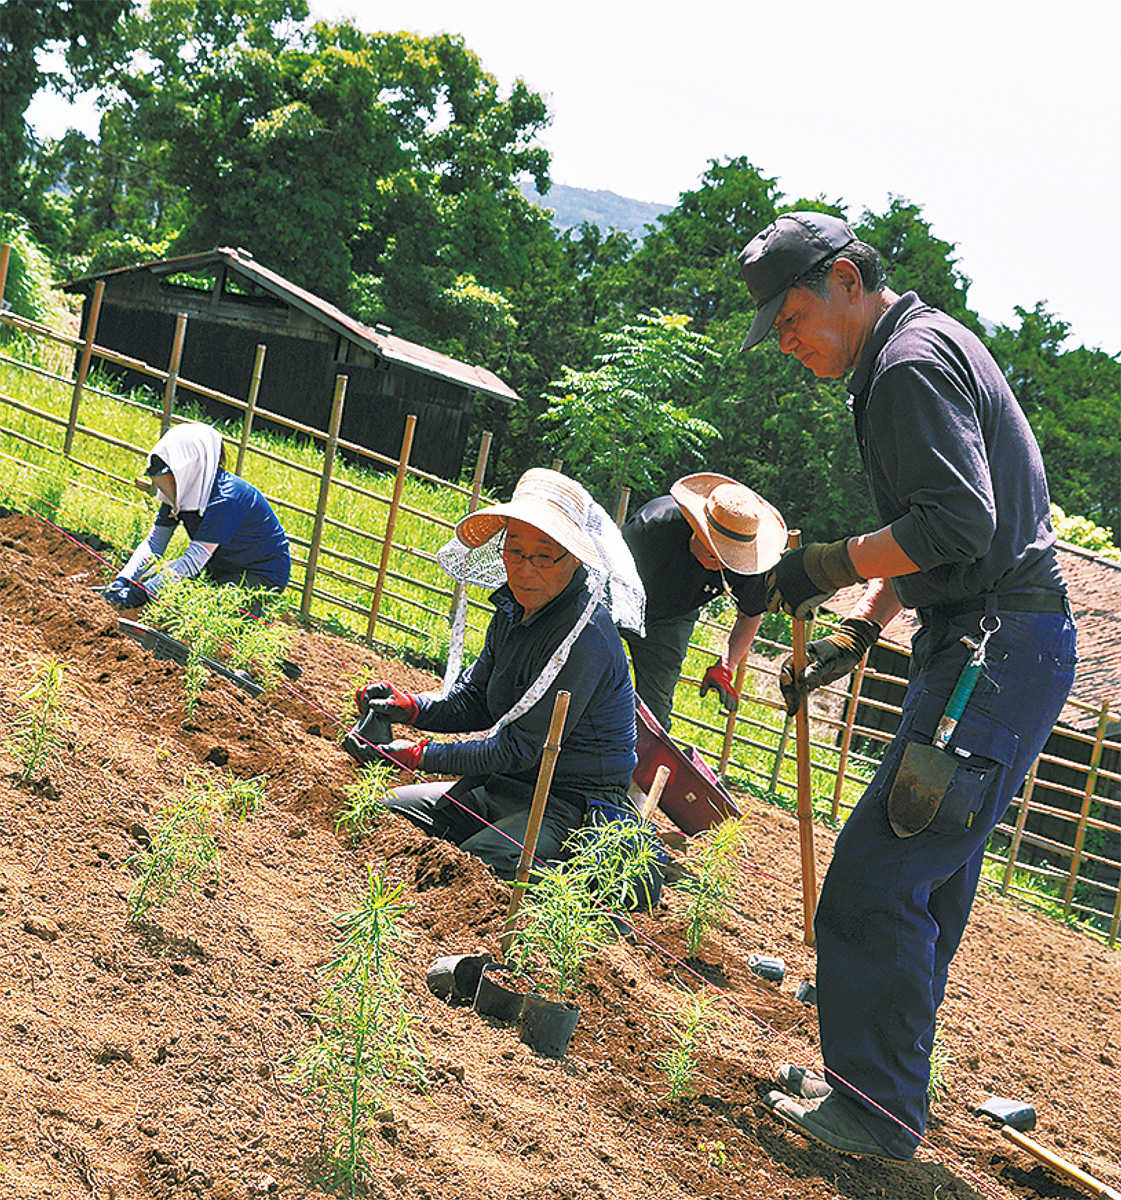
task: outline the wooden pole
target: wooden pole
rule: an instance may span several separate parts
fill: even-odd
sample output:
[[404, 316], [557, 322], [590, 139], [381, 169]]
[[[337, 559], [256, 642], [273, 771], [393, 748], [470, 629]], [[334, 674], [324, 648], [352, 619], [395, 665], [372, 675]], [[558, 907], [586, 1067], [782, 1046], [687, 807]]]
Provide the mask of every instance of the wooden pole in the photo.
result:
[[[814, 944], [813, 918], [816, 905], [816, 868], [814, 846], [809, 718], [807, 701], [803, 700], [794, 716], [795, 728], [797, 778], [797, 814], [799, 829], [803, 906], [804, 943], [811, 948]], [[796, 678], [805, 670], [807, 662], [805, 621], [794, 618], [792, 624], [793, 667]], [[800, 530], [790, 530], [788, 545], [792, 550], [801, 546]]]
[[2, 308], [3, 295], [6, 288], [6, 282], [11, 252], [11, 246], [8, 242], [0, 243], [0, 308]]
[[1102, 701], [1095, 740], [1087, 773], [1087, 780], [1075, 837], [1070, 870], [1064, 894], [1064, 915], [1069, 914], [1072, 902], [1074, 889], [1081, 862], [1087, 822], [1097, 783], [1105, 735], [1109, 720], [1109, 702]]
[[1121, 1200], [1121, 1192], [1108, 1186], [1027, 1136], [1006, 1124], [1001, 1129], [1002, 1137], [1026, 1151], [1040, 1161], [1076, 1183], [1100, 1200]]
[[366, 632], [366, 641], [371, 642], [378, 616], [385, 583], [395, 526], [407, 472], [417, 420], [415, 414], [406, 417], [406, 423], [393, 494], [387, 519], [374, 595], [369, 613]]
[[85, 340], [81, 354], [71, 402], [64, 442], [64, 455], [70, 457], [77, 421], [80, 401], [90, 365], [105, 287], [105, 280], [98, 280], [94, 288], [87, 323]]
[[631, 488], [623, 487], [620, 493], [615, 520], [616, 525], [621, 526], [626, 519], [631, 493]]
[[502, 936], [500, 942], [503, 958], [507, 956], [514, 932], [514, 923], [527, 885], [542, 821], [570, 698], [569, 691], [557, 691], [551, 720], [544, 747], [525, 836]]
[[256, 353], [247, 405], [243, 419], [236, 464], [234, 474], [241, 476], [254, 417], [263, 370], [263, 366], [266, 350], [265, 344], [257, 344]]
[[305, 620], [309, 618], [312, 594], [320, 549], [332, 471], [337, 449], [338, 438], [348, 380], [347, 376], [337, 374], [328, 437], [324, 451], [324, 464], [322, 472], [312, 535], [305, 570], [305, 576], [301, 606], [301, 617]]
[[862, 683], [867, 667], [867, 657], [865, 656], [858, 665], [852, 677], [849, 712], [844, 727], [832, 802], [831, 815], [835, 821], [838, 817], [841, 797], [845, 776]]
[[646, 821], [650, 819], [659, 802], [660, 798], [670, 774], [670, 768], [664, 763], [658, 766], [650, 791], [641, 805], [639, 812], [640, 819]]
[[[725, 773], [732, 749], [736, 716], [736, 711], [726, 713], [725, 728], [720, 760], [717, 773], [722, 777]], [[738, 666], [733, 685], [737, 694], [742, 695], [743, 688], [746, 671], [746, 656]]]
[[161, 436], [167, 433], [171, 424], [171, 417], [176, 393], [186, 327], [188, 318], [186, 312], [179, 312], [177, 316], [173, 344], [165, 386], [161, 424]]
[[[481, 494], [482, 486], [493, 436], [490, 431], [484, 431], [480, 443], [472, 486], [472, 493], [468, 508], [468, 513], [473, 513], [478, 510]], [[449, 619], [453, 619], [465, 588], [465, 583], [461, 580], [456, 582], [449, 612]]]
[[1038, 756], [1029, 771], [1025, 785], [1015, 828], [1009, 851], [1009, 859], [1004, 871], [1000, 888], [1001, 894], [1006, 894], [1015, 868], [1036, 779], [1039, 761]]

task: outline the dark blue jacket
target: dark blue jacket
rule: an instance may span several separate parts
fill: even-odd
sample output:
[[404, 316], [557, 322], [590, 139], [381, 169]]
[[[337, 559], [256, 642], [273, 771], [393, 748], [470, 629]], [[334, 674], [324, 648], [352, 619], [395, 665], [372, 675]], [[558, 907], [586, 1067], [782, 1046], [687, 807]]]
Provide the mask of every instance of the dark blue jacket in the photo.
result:
[[[501, 774], [531, 783], [535, 782], [557, 692], [565, 689], [571, 696], [553, 776], [553, 787], [595, 795], [607, 788], [627, 788], [636, 765], [635, 699], [622, 643], [608, 611], [600, 604], [570, 650], [568, 658], [544, 696], [530, 710], [491, 737], [429, 745], [425, 753], [425, 770], [434, 774], [481, 776]], [[495, 607], [482, 652], [443, 699], [421, 698], [416, 728], [437, 732], [468, 732], [488, 730], [520, 700], [583, 612], [589, 595], [586, 571], [581, 566], [565, 591], [528, 618], [505, 584], [489, 597]]]

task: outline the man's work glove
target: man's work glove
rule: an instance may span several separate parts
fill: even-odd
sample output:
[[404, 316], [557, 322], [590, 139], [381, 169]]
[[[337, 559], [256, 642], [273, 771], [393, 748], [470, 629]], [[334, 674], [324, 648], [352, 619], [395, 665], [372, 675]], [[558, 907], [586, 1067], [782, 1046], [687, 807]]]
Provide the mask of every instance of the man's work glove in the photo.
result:
[[739, 695], [734, 686], [734, 678], [731, 669], [719, 659], [706, 670], [700, 685], [699, 693], [702, 700], [710, 690], [716, 690], [721, 704], [727, 713], [735, 712], [738, 706]]
[[798, 619], [811, 619], [817, 606], [842, 588], [863, 581], [854, 568], [848, 549], [848, 538], [830, 543], [813, 543], [786, 552], [766, 577], [768, 593], [767, 609], [772, 612], [782, 611]]
[[123, 577], [118, 577], [104, 590], [104, 597], [111, 606], [119, 610], [138, 608], [144, 605], [149, 599], [149, 594], [143, 587], [136, 583]]
[[419, 706], [415, 695], [400, 690], [388, 682], [381, 681], [373, 684], [368, 684], [358, 688], [355, 695], [356, 706], [360, 715], [365, 716], [372, 713], [392, 722], [414, 723], [419, 714]]
[[877, 621], [861, 618], [846, 618], [835, 631], [826, 637], [809, 643], [806, 648], [807, 664], [805, 672], [799, 677], [795, 677], [792, 655], [786, 658], [779, 672], [779, 684], [789, 716], [795, 714], [810, 691], [835, 681], [851, 672], [878, 639], [883, 627]]

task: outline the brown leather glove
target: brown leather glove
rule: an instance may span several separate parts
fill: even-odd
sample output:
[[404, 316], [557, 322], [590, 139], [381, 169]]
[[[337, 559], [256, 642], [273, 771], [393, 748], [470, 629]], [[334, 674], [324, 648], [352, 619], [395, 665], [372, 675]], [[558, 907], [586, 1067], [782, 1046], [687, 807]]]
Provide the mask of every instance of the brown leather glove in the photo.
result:
[[789, 715], [794, 715], [809, 692], [845, 676], [855, 668], [878, 639], [883, 627], [876, 621], [863, 618], [846, 618], [834, 632], [807, 645], [807, 668], [796, 680], [792, 655], [786, 658], [779, 672], [779, 684]]
[[802, 620], [812, 619], [816, 608], [841, 588], [863, 581], [856, 571], [848, 550], [848, 538], [829, 543], [813, 543], [786, 552], [773, 569], [766, 574], [767, 607], [770, 612], [781, 611]]

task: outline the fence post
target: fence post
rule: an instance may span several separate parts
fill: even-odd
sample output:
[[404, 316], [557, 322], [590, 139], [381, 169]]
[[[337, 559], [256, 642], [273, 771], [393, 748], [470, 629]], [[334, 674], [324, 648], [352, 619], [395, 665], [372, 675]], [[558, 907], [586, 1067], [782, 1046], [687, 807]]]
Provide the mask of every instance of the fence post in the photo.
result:
[[[727, 714], [722, 747], [718, 770], [718, 774], [723, 777], [729, 760], [733, 743], [736, 712], [732, 711]], [[733, 686], [738, 695], [742, 695], [744, 680], [746, 672], [746, 655], [738, 666]]]
[[631, 488], [623, 487], [620, 492], [619, 500], [616, 513], [615, 522], [620, 527], [626, 519], [631, 493]]
[[1033, 792], [1039, 763], [1038, 755], [1031, 767], [1023, 790], [1023, 794], [1012, 841], [1009, 848], [1009, 858], [1005, 868], [1000, 889], [1002, 895], [1006, 894], [1014, 871]]
[[[484, 431], [482, 435], [474, 474], [471, 497], [468, 508], [469, 514], [477, 511], [481, 495], [481, 491], [493, 435], [491, 431]], [[453, 619], [465, 589], [465, 583], [461, 579], [455, 583], [449, 614], [449, 619]]]
[[408, 466], [417, 419], [416, 415], [408, 415], [406, 422], [393, 495], [387, 520], [374, 595], [368, 619], [366, 634], [367, 642], [371, 641], [378, 616], [392, 544], [392, 540]]
[[169, 366], [168, 378], [165, 385], [161, 423], [161, 436], [167, 433], [171, 424], [171, 418], [177, 386], [188, 314], [180, 311], [176, 318], [176, 324]]
[[98, 280], [95, 285], [88, 317], [85, 340], [81, 354], [71, 402], [64, 442], [64, 455], [70, 457], [76, 427], [80, 401], [90, 365], [105, 287], [105, 280]]
[[248, 443], [252, 427], [261, 379], [266, 348], [265, 344], [257, 344], [256, 353], [247, 405], [243, 418], [242, 428], [234, 474], [241, 476]]
[[313, 531], [309, 548], [301, 606], [301, 617], [306, 620], [309, 616], [312, 593], [322, 537], [323, 526], [329, 493], [330, 481], [337, 449], [338, 437], [348, 380], [347, 376], [337, 375], [336, 379], [328, 437], [324, 450], [324, 464], [321, 478]]
[[831, 808], [831, 815], [834, 820], [838, 819], [842, 791], [845, 780], [845, 776], [862, 683], [867, 669], [867, 654], [861, 660], [852, 676], [850, 692], [850, 707], [843, 731]]
[[1071, 867], [1064, 894], [1064, 915], [1069, 915], [1076, 879], [1080, 867], [1087, 820], [1096, 787], [1106, 729], [1108, 723], [1109, 707], [1108, 702], [1102, 701], [1094, 745], [1087, 773], [1087, 781], [1079, 818], [1072, 855]]
[[2, 303], [4, 292], [6, 288], [6, 281], [11, 251], [11, 246], [8, 242], [0, 243], [0, 307], [2, 307]]

